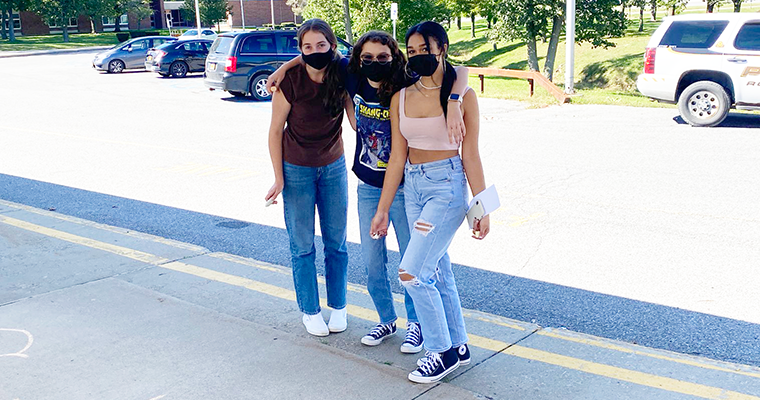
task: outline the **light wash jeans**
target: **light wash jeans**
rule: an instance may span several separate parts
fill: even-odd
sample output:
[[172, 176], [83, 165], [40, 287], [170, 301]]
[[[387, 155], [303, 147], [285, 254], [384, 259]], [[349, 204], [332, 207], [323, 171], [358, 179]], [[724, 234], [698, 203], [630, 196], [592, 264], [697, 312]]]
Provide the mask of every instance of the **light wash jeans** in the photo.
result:
[[[447, 250], [457, 230], [463, 221], [468, 207], [466, 181], [460, 156], [448, 159], [419, 164], [407, 164], [405, 170], [405, 204], [411, 235], [409, 244], [401, 262], [400, 269], [412, 276], [410, 280], [400, 280], [412, 298], [425, 338], [425, 350], [440, 353], [453, 347], [465, 344], [468, 340], [457, 289]], [[400, 278], [410, 278], [400, 271]]]
[[283, 194], [285, 223], [289, 237], [294, 283], [299, 308], [304, 314], [315, 315], [320, 312], [319, 295], [315, 262], [316, 250], [314, 241], [315, 229], [315, 206], [319, 213], [320, 225], [324, 247], [325, 263], [325, 275], [328, 306], [334, 309], [343, 309], [346, 305], [347, 274], [348, 256], [346, 241], [347, 231], [346, 227], [347, 219], [348, 193], [347, 173], [345, 160], [342, 155], [337, 161], [322, 167], [309, 167], [299, 166], [284, 162], [284, 185]]
[[[385, 237], [378, 239], [372, 239], [370, 232], [371, 222], [376, 212], [382, 189], [365, 183], [360, 180], [357, 188], [358, 208], [361, 236], [361, 245], [363, 260], [365, 264], [368, 277], [367, 287], [379, 316], [381, 323], [386, 324], [396, 321], [397, 317], [387, 271], [388, 258]], [[404, 205], [404, 196], [403, 187], [399, 187], [389, 211], [389, 218], [394, 228], [402, 257], [410, 240], [409, 227]], [[411, 297], [405, 292], [405, 304], [408, 322], [418, 322], [417, 317]]]

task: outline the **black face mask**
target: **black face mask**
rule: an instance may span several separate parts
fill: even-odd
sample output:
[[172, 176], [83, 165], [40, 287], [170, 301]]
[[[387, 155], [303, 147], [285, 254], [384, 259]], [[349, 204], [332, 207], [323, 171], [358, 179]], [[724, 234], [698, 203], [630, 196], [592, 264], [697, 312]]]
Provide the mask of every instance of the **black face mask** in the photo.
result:
[[437, 55], [433, 54], [421, 54], [409, 58], [408, 62], [408, 66], [411, 70], [415, 72], [420, 76], [431, 76], [437, 70], [439, 63], [437, 59]]
[[302, 54], [302, 58], [306, 64], [318, 70], [325, 68], [333, 59], [334, 55], [332, 48], [330, 48], [327, 52], [321, 53], [313, 53], [306, 55]]
[[371, 63], [367, 64], [362, 63], [360, 70], [361, 74], [371, 81], [376, 82], [381, 82], [387, 78], [390, 77], [391, 73], [392, 62], [387, 62], [383, 64], [377, 61], [372, 61]]

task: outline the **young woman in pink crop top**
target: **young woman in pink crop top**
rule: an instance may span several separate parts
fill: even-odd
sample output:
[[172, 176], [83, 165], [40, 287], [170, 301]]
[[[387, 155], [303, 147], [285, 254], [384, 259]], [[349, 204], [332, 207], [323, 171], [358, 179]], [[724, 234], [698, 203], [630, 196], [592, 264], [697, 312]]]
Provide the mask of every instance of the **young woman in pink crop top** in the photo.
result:
[[[445, 29], [438, 23], [427, 21], [414, 26], [406, 33], [408, 67], [422, 78], [393, 96], [390, 109], [392, 136], [392, 148], [381, 197], [369, 232], [376, 237], [387, 235], [388, 211], [400, 182], [404, 177], [405, 207], [412, 234], [399, 268], [399, 279], [413, 300], [425, 336], [424, 345], [427, 354], [416, 363], [419, 367], [408, 376], [411, 381], [422, 383], [437, 382], [459, 366], [470, 363], [467, 335], [456, 285], [447, 250], [468, 209], [467, 182], [473, 195], [480, 193], [486, 186], [478, 148], [479, 114], [476, 94], [471, 90], [465, 91], [464, 98], [450, 97], [451, 89], [456, 78], [453, 67], [446, 61], [449, 42]], [[445, 115], [449, 101], [460, 101], [466, 130], [460, 153], [459, 145], [450, 142], [446, 128]], [[473, 238], [482, 239], [490, 232], [489, 216], [485, 217], [474, 225]]]

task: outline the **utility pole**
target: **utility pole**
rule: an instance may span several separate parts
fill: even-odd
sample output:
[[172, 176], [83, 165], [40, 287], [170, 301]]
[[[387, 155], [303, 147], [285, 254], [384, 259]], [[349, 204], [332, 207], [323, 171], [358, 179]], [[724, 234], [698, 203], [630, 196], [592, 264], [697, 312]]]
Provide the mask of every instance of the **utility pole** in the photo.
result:
[[197, 36], [200, 40], [201, 36], [201, 26], [200, 19], [199, 4], [199, 0], [195, 0], [195, 12], [196, 18], [197, 32]]
[[274, 8], [274, 0], [270, 0], [271, 15], [272, 23], [272, 29], [275, 29], [275, 25]]
[[243, 0], [240, 0], [241, 14], [241, 19], [242, 29], [245, 30], [245, 16], [243, 4]]
[[574, 64], [575, 30], [576, 5], [575, 0], [567, 0], [566, 5], [566, 61], [565, 84], [565, 94], [574, 94]]
[[396, 22], [398, 18], [398, 4], [394, 2], [395, 3], [391, 3], [390, 14], [391, 20], [392, 18], [393, 32], [393, 38], [396, 39]]

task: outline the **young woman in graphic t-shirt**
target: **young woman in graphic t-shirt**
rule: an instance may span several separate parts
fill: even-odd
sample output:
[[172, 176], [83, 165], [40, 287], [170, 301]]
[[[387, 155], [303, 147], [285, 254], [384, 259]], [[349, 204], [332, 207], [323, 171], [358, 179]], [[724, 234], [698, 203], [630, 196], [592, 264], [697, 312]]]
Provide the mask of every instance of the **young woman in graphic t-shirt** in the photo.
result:
[[[466, 90], [463, 96], [450, 96], [452, 86], [457, 79], [452, 67], [446, 60], [448, 39], [445, 29], [438, 23], [427, 21], [411, 27], [406, 36], [408, 67], [422, 77], [418, 81], [395, 94], [391, 102], [392, 150], [377, 211], [371, 223], [370, 235], [386, 235], [391, 205], [400, 182], [404, 179], [406, 213], [411, 226], [411, 237], [399, 269], [399, 278], [414, 302], [425, 338], [426, 356], [417, 361], [419, 368], [409, 374], [409, 380], [420, 383], [429, 383], [438, 381], [462, 364], [470, 362], [467, 336], [458, 293], [447, 250], [454, 235], [464, 219], [468, 205], [467, 182], [474, 196], [485, 189], [484, 175], [478, 149], [478, 131], [479, 117], [477, 99], [473, 90]], [[447, 140], [445, 115], [448, 105], [452, 101], [461, 102], [467, 134], [460, 146]], [[485, 216], [475, 224], [473, 234], [476, 239], [483, 239], [489, 231], [489, 217]]]
[[[346, 245], [347, 195], [347, 174], [341, 133], [346, 97], [343, 85], [346, 63], [336, 52], [337, 39], [327, 23], [317, 18], [303, 22], [298, 31], [298, 41], [304, 63], [300, 63], [286, 74], [272, 100], [272, 117], [269, 134], [269, 146], [275, 180], [265, 199], [273, 202], [279, 194], [283, 195], [285, 223], [289, 237], [294, 282], [298, 305], [303, 314], [302, 322], [311, 335], [325, 336], [332, 332], [343, 332], [346, 328], [346, 300], [348, 255]], [[315, 225], [315, 209], [319, 212], [325, 259], [325, 274], [328, 306], [332, 309], [329, 324], [325, 324], [320, 308], [315, 259], [314, 229]]]
[[[356, 146], [352, 170], [360, 180], [357, 189], [362, 255], [368, 276], [367, 287], [380, 318], [380, 323], [361, 339], [362, 343], [369, 346], [379, 345], [385, 338], [395, 335], [397, 318], [387, 271], [388, 256], [384, 237], [374, 239], [369, 234], [370, 222], [376, 211], [391, 150], [391, 129], [389, 108], [392, 95], [418, 78], [406, 70], [406, 58], [390, 34], [379, 31], [372, 31], [363, 35], [355, 44], [350, 59], [345, 84], [354, 113], [349, 115], [352, 126], [356, 132]], [[405, 338], [399, 350], [405, 353], [418, 353], [422, 348], [423, 336], [411, 297], [405, 291], [405, 304], [407, 321]], [[394, 226], [400, 251], [403, 255], [409, 241], [410, 233], [404, 205], [403, 187], [397, 191], [389, 211], [389, 217]], [[458, 144], [462, 139], [464, 126], [458, 101], [449, 105], [448, 130], [451, 141]], [[285, 64], [269, 77], [267, 88], [271, 90], [281, 81], [285, 71], [299, 64], [301, 59], [297, 58]], [[467, 67], [458, 67], [456, 71], [459, 78], [451, 92], [461, 94], [467, 86]]]

